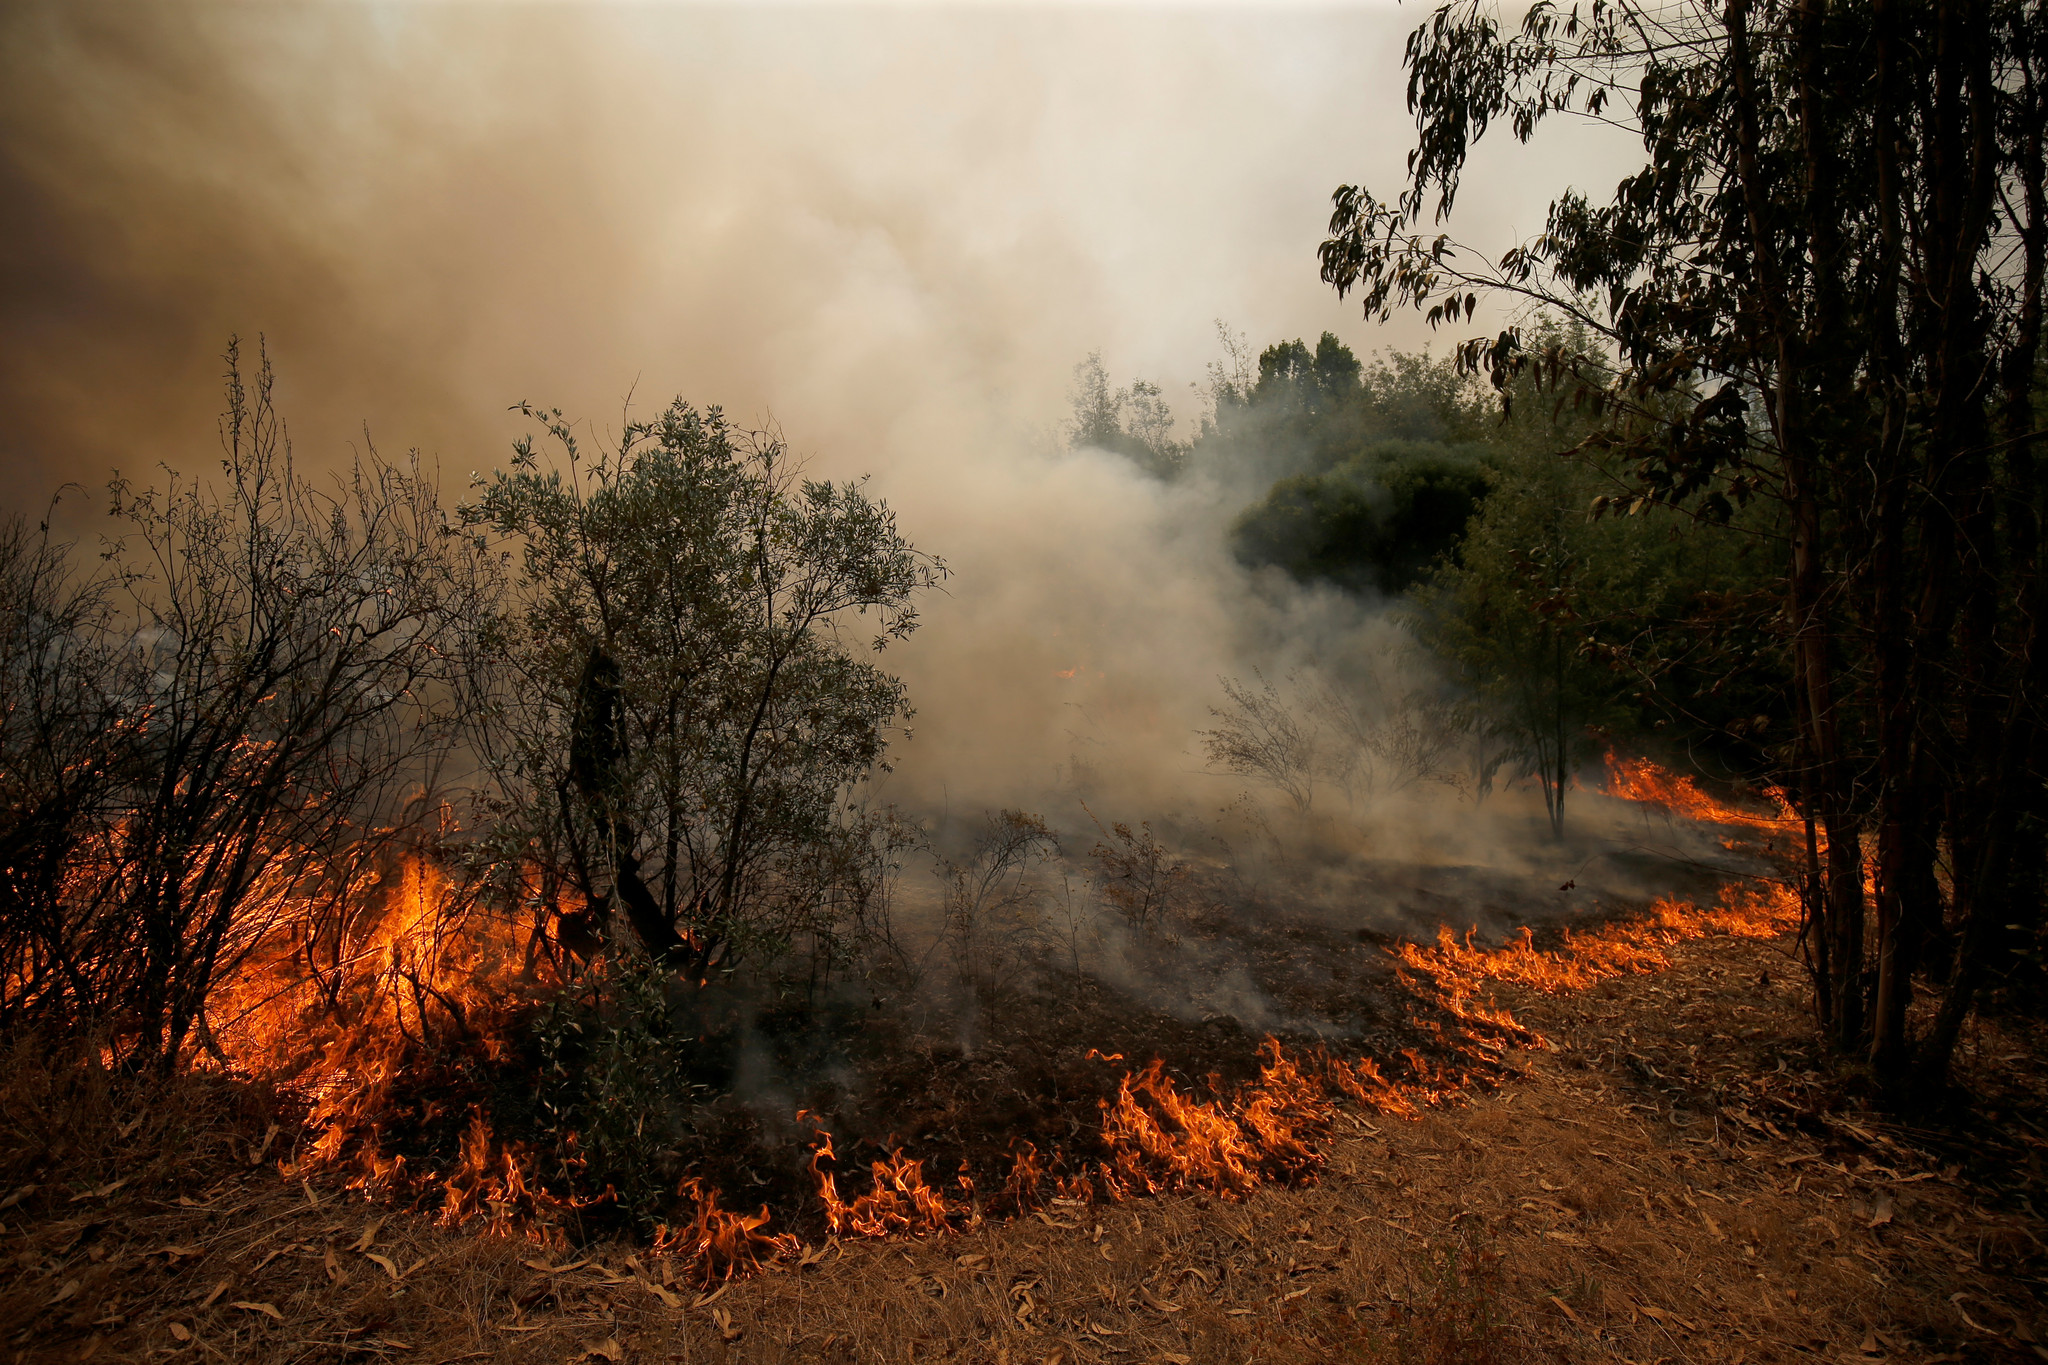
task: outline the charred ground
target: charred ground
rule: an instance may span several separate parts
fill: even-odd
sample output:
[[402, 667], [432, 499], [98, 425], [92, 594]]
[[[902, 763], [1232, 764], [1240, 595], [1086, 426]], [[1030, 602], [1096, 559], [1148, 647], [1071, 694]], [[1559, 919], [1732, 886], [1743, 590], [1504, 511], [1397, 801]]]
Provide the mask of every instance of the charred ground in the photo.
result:
[[[1491, 1085], [1501, 1072], [1499, 1049], [1476, 1049], [1440, 996], [1403, 979], [1390, 949], [1398, 935], [1338, 923], [1327, 912], [1279, 908], [1220, 876], [1188, 888], [1187, 911], [1158, 932], [1131, 936], [1114, 950], [1126, 986], [1046, 957], [1028, 962], [995, 1000], [973, 1008], [919, 991], [902, 975], [879, 974], [861, 987], [813, 995], [712, 984], [677, 994], [674, 1014], [692, 1029], [689, 1081], [698, 1100], [677, 1107], [678, 1140], [661, 1157], [667, 1182], [692, 1174], [736, 1206], [766, 1205], [778, 1229], [824, 1234], [812, 1156], [822, 1134], [831, 1134], [837, 1171], [861, 1177], [871, 1162], [910, 1156], [933, 1186], [1004, 1215], [1034, 1207], [1108, 1156], [1101, 1139], [1104, 1114], [1130, 1070], [1155, 1057], [1180, 1092], [1200, 1101], [1223, 1101], [1259, 1076], [1265, 1039], [1302, 1056], [1328, 1051], [1372, 1057], [1390, 1082], [1431, 1090]], [[380, 1148], [420, 1171], [453, 1167], [473, 1117], [487, 1116], [498, 1138], [530, 1146], [540, 1140], [532, 1079], [540, 1065], [534, 1042], [523, 1039], [505, 1052], [458, 1047], [422, 1057], [381, 1100]], [[620, 1218], [600, 1200], [564, 1220], [563, 1231], [574, 1242], [623, 1230]], [[1572, 919], [1581, 929], [1641, 911], [1643, 903], [1611, 902]], [[1045, 1173], [1036, 1193], [1011, 1187], [1012, 1173], [1024, 1153]], [[1202, 1004], [1219, 977], [1240, 997], [1237, 1014]], [[1546, 922], [1535, 941], [1548, 946], [1566, 930]], [[442, 1195], [431, 1183], [415, 1192], [425, 1208]]]

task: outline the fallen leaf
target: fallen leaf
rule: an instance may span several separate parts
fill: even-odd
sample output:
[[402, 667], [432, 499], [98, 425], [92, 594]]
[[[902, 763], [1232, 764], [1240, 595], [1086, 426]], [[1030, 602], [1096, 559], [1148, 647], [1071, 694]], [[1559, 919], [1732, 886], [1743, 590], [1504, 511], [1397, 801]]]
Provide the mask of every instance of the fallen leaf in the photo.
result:
[[825, 1258], [825, 1251], [821, 1248], [805, 1245], [798, 1263], [799, 1269], [822, 1263]]
[[81, 1286], [81, 1281], [75, 1278], [64, 1283], [59, 1289], [51, 1301], [52, 1305], [64, 1302], [77, 1294]]
[[1867, 1331], [1865, 1336], [1858, 1348], [1861, 1353], [1867, 1355], [1874, 1355], [1879, 1354], [1881, 1349], [1875, 1335], [1874, 1331]]
[[691, 1305], [693, 1309], [706, 1307], [715, 1302], [722, 1297], [730, 1286], [730, 1282], [720, 1284], [716, 1289], [700, 1295]]
[[731, 1316], [726, 1310], [721, 1308], [712, 1310], [712, 1316], [724, 1339], [729, 1342], [738, 1340], [743, 1334], [745, 1328], [734, 1325]]
[[1548, 1298], [1574, 1325], [1584, 1328], [1584, 1323], [1578, 1316], [1560, 1297], [1553, 1295]]
[[623, 1353], [622, 1349], [616, 1338], [608, 1337], [601, 1341], [586, 1345], [578, 1360], [586, 1360], [600, 1358], [614, 1362], [622, 1361]]
[[231, 1279], [224, 1278], [216, 1284], [212, 1290], [200, 1304], [201, 1310], [209, 1307], [231, 1286]]
[[1871, 1230], [1891, 1223], [1894, 1209], [1894, 1201], [1889, 1193], [1880, 1192], [1873, 1202], [1872, 1212], [1866, 1226]]
[[38, 1186], [34, 1184], [24, 1184], [0, 1200], [0, 1210], [5, 1210], [13, 1207], [37, 1190]]
[[565, 1274], [586, 1266], [590, 1263], [584, 1259], [557, 1265], [535, 1260], [523, 1260], [522, 1264], [546, 1274]]
[[160, 1254], [164, 1254], [171, 1260], [201, 1255], [199, 1248], [170, 1244], [159, 1249]]
[[1990, 1335], [1997, 1336], [2002, 1335], [1994, 1329], [1977, 1322], [1973, 1319], [1962, 1306], [1961, 1300], [1966, 1297], [1965, 1293], [1959, 1292], [1950, 1296], [1950, 1302], [1956, 1307], [1966, 1324], [1979, 1331]]
[[265, 1314], [280, 1322], [283, 1322], [283, 1314], [272, 1304], [267, 1302], [233, 1301], [228, 1306], [240, 1310]]
[[669, 1290], [645, 1278], [639, 1278], [638, 1283], [651, 1294], [657, 1297], [668, 1308], [680, 1308], [682, 1302], [680, 1297]]
[[366, 1252], [366, 1258], [383, 1268], [392, 1281], [397, 1282], [400, 1278], [400, 1274], [394, 1261], [390, 1258], [374, 1252]]
[[180, 1342], [190, 1341], [192, 1337], [191, 1331], [181, 1322], [173, 1321], [168, 1324], [169, 1330], [174, 1339]]
[[1302, 1288], [1291, 1292], [1282, 1296], [1280, 1302], [1284, 1303], [1299, 1298], [1303, 1297], [1310, 1291], [1306, 1288]]
[[1672, 1324], [1689, 1333], [1697, 1332], [1699, 1328], [1687, 1319], [1673, 1312], [1647, 1307], [1643, 1308], [1644, 1313], [1666, 1324]]
[[325, 1271], [332, 1282], [338, 1284], [345, 1281], [346, 1275], [332, 1247], [328, 1246], [324, 1251], [323, 1263]]
[[132, 1177], [122, 1177], [110, 1183], [91, 1190], [72, 1196], [70, 1202], [75, 1203], [90, 1199], [105, 1198], [127, 1184]]
[[380, 1217], [369, 1224], [351, 1249], [358, 1252], [367, 1252], [375, 1243], [377, 1233], [388, 1219]]
[[977, 1269], [987, 1265], [990, 1259], [987, 1255], [977, 1254], [968, 1254], [956, 1258], [956, 1264], [971, 1269]]

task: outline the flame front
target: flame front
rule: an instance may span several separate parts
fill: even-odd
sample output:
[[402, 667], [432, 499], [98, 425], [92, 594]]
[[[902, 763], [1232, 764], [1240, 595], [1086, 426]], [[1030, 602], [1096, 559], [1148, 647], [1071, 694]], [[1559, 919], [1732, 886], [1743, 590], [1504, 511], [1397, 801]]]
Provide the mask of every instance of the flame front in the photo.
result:
[[[1071, 1205], [1185, 1191], [1238, 1200], [1263, 1185], [1315, 1179], [1341, 1107], [1406, 1118], [1505, 1072], [1510, 1051], [1546, 1045], [1488, 993], [1501, 985], [1557, 995], [1670, 965], [1673, 946], [1709, 935], [1766, 938], [1797, 928], [1800, 901], [1789, 887], [1764, 881], [1729, 884], [1711, 906], [1659, 899], [1645, 913], [1585, 930], [1561, 929], [1556, 945], [1542, 948], [1528, 929], [1496, 948], [1442, 927], [1433, 943], [1397, 942], [1388, 952], [1415, 1005], [1411, 1021], [1434, 1041], [1433, 1058], [1411, 1048], [1382, 1059], [1321, 1048], [1297, 1052], [1266, 1038], [1255, 1077], [1226, 1091], [1214, 1076], [1193, 1090], [1158, 1058], [1133, 1068], [1119, 1055], [1090, 1051], [1090, 1060], [1119, 1068], [1090, 1142], [1071, 1152], [1014, 1143], [1007, 1175], [984, 1200], [965, 1161], [950, 1184], [927, 1181], [924, 1161], [895, 1148], [864, 1166], [859, 1194], [847, 1191], [831, 1133], [819, 1128], [809, 1163], [824, 1225], [832, 1236], [932, 1236], [975, 1225], [988, 1213], [1023, 1214], [1051, 1201]], [[280, 928], [215, 995], [211, 1049], [225, 1066], [269, 1076], [305, 1097], [305, 1133], [282, 1165], [292, 1175], [337, 1171], [366, 1194], [435, 1206], [444, 1222], [559, 1243], [569, 1215], [603, 1199], [540, 1180], [534, 1151], [499, 1134], [482, 1103], [448, 1113], [455, 1069], [504, 1063], [521, 1026], [564, 980], [538, 915], [519, 923], [453, 884], [428, 858], [402, 864], [384, 895], [361, 887], [344, 920], [273, 914], [273, 925], [326, 924], [320, 932]], [[659, 1227], [653, 1250], [704, 1281], [747, 1273], [799, 1249], [794, 1235], [771, 1233], [768, 1206], [748, 1214], [724, 1207], [719, 1190], [689, 1175], [676, 1188], [685, 1217]], [[1776, 831], [1788, 818], [1736, 808], [1644, 760], [1609, 759], [1609, 794], [1741, 831]], [[438, 1119], [461, 1123], [458, 1150], [442, 1171], [414, 1170], [390, 1139]]]

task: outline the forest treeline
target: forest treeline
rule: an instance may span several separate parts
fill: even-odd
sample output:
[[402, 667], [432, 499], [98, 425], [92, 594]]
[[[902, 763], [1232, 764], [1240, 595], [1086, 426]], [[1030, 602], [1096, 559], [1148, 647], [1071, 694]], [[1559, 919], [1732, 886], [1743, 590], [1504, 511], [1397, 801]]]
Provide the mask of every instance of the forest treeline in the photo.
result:
[[[1780, 530], [1763, 504], [1714, 526], [1678, 516], [1594, 518], [1593, 501], [1627, 487], [1610, 461], [1560, 455], [1581, 447], [1597, 424], [1521, 382], [1522, 402], [1510, 406], [1453, 358], [1390, 351], [1363, 361], [1332, 333], [1253, 348], [1219, 325], [1226, 358], [1212, 365], [1201, 414], [1177, 428], [1155, 384], [1112, 388], [1098, 355], [1077, 366], [1069, 442], [1121, 454], [1160, 479], [1210, 477], [1222, 490], [1254, 489], [1231, 523], [1229, 551], [1248, 569], [1347, 594], [1406, 625], [1424, 661], [1392, 660], [1381, 676], [1310, 665], [1286, 678], [1225, 679], [1206, 748], [1220, 766], [1263, 781], [1307, 811], [1319, 783], [1347, 793], [1443, 781], [1481, 800], [1498, 779], [1535, 778], [1558, 833], [1576, 770], [1614, 746], [1670, 757], [1713, 778], [1754, 784], [1771, 780], [1771, 746], [1789, 732], [1785, 703], [1772, 678], [1767, 622], [1777, 608], [1770, 543]], [[1592, 342], [1553, 321], [1544, 334], [1557, 345]]]

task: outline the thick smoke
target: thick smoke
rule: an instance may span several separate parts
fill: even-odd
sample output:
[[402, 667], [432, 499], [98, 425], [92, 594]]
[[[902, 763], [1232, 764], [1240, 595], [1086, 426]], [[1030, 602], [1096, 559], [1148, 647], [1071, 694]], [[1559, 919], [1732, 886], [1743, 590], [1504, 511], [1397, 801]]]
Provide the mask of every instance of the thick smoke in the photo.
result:
[[[333, 460], [364, 439], [427, 451], [450, 482], [505, 461], [522, 398], [586, 417], [599, 435], [676, 393], [782, 429], [819, 475], [871, 474], [912, 538], [955, 570], [919, 636], [894, 655], [920, 713], [878, 795], [943, 820], [1022, 805], [1061, 823], [1151, 819], [1248, 876], [1261, 840], [1291, 851], [1295, 892], [1364, 921], [1440, 914], [1450, 887], [1463, 907], [1569, 878], [1600, 850], [1541, 848], [1526, 801], [1502, 795], [1482, 812], [1450, 793], [1323, 805], [1312, 820], [1246, 813], [1244, 780], [1211, 772], [1198, 740], [1225, 677], [1376, 673], [1394, 691], [1427, 682], [1379, 606], [1250, 575], [1228, 557], [1223, 530], [1249, 490], [1214, 471], [1163, 484], [1106, 452], [1068, 450], [1059, 430], [1072, 363], [1099, 347], [1117, 373], [1155, 378], [1191, 419], [1220, 316], [1262, 343], [1334, 330], [1361, 352], [1428, 340], [1413, 322], [1370, 331], [1316, 279], [1314, 248], [1337, 182], [1398, 186], [1408, 134], [1397, 55], [1415, 15], [1390, 8], [1294, 11], [875, 8], [97, 5], [13, 4], [0, 20], [0, 446], [11, 504], [35, 511], [56, 484], [210, 463], [220, 350], [229, 333], [266, 337], [302, 465]], [[1559, 141], [1478, 166], [1461, 200], [1461, 220], [1488, 247], [1535, 226], [1554, 184], [1524, 173], [1567, 150], [1596, 182], [1626, 149]]]

